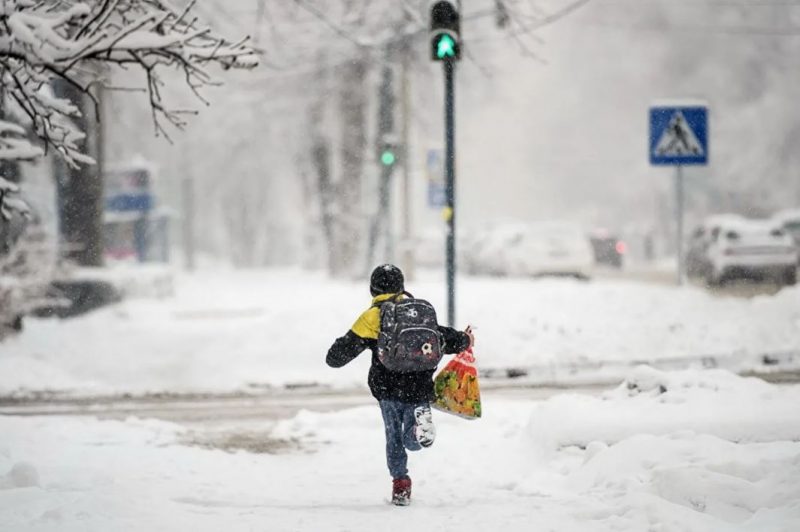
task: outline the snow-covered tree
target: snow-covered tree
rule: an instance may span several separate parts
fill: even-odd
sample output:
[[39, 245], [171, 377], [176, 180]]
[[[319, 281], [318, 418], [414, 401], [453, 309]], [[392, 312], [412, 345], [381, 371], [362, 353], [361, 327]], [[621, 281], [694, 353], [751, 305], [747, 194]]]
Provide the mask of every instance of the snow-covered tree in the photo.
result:
[[79, 134], [72, 129], [69, 118], [80, 113], [72, 103], [53, 96], [47, 88], [52, 79], [61, 78], [89, 95], [92, 84], [99, 82], [97, 72], [108, 65], [139, 68], [145, 73], [152, 112], [159, 131], [166, 133], [162, 123], [163, 119], [177, 127], [183, 126], [182, 111], [171, 109], [161, 97], [160, 68], [176, 67], [184, 73], [187, 85], [195, 91], [214, 82], [205, 67], [213, 62], [227, 69], [233, 67], [253, 68], [259, 61], [245, 38], [237, 42], [229, 42], [201, 25], [192, 13], [193, 1], [180, 10], [167, 0], [98, 0], [83, 2], [64, 0], [45, 2], [33, 0], [6, 0], [0, 6], [0, 71], [7, 96], [28, 116], [37, 135], [60, 152], [69, 164], [88, 162], [75, 146]]
[[21, 317], [44, 304], [54, 304], [52, 296], [48, 294], [50, 283], [58, 267], [58, 262], [55, 256], [55, 247], [39, 225], [33, 224], [27, 227], [6, 253], [0, 254], [0, 340], [15, 328], [21, 327]]
[[[0, 6], [0, 103], [8, 105], [5, 120], [12, 116], [24, 117], [25, 125], [48, 147], [55, 149], [68, 166], [74, 167], [94, 161], [82, 149], [83, 133], [75, 123], [81, 114], [79, 103], [57, 96], [51, 88], [57, 79], [91, 98], [98, 107], [96, 85], [114, 89], [147, 91], [153, 120], [157, 134], [168, 135], [166, 124], [179, 128], [185, 125], [184, 117], [190, 110], [173, 108], [161, 97], [164, 84], [161, 71], [172, 68], [180, 71], [188, 88], [200, 97], [199, 90], [215, 82], [206, 67], [215, 64], [223, 68], [252, 68], [258, 64], [258, 57], [246, 38], [230, 42], [202, 24], [194, 13], [197, 1], [175, 2], [168, 0], [3, 0]], [[1, 132], [0, 157], [26, 159], [36, 155], [30, 146], [9, 137], [8, 133], [19, 134], [19, 130], [6, 125]], [[138, 70], [144, 75], [144, 87], [112, 87], [104, 81], [110, 66]]]

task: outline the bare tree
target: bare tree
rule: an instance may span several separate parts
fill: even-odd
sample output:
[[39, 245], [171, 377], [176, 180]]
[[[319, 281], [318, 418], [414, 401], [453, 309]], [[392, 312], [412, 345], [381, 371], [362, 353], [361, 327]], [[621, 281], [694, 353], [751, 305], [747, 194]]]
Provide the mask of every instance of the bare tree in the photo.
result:
[[[227, 89], [236, 95], [223, 105], [212, 105], [179, 142], [191, 139], [191, 169], [171, 155], [169, 147], [148, 138], [150, 153], [158, 153], [163, 174], [191, 175], [197, 184], [198, 208], [206, 214], [197, 221], [203, 251], [220, 254], [233, 253], [231, 234], [248, 242], [269, 242], [270, 257], [302, 253], [339, 274], [355, 273], [340, 270], [343, 263], [355, 264], [356, 273], [363, 267], [363, 256], [348, 260], [341, 256], [364, 251], [364, 237], [377, 197], [372, 198], [380, 171], [372, 148], [377, 139], [373, 113], [378, 95], [376, 68], [387, 62], [386, 49], [395, 43], [408, 42], [410, 77], [420, 80], [410, 84], [413, 129], [420, 132], [439, 131], [439, 102], [431, 99], [429, 79], [435, 67], [429, 60], [428, 20], [430, 0], [292, 0], [281, 2], [227, 2], [223, 0], [205, 0], [197, 4], [197, 12], [213, 23], [216, 30], [232, 34], [247, 27], [271, 53], [262, 60], [267, 68], [226, 79]], [[493, 56], [489, 41], [509, 40], [511, 30], [537, 52], [542, 48], [537, 36], [523, 33], [519, 25], [549, 18], [556, 8], [575, 0], [507, 0], [510, 20], [502, 33], [495, 28], [496, 0], [470, 0], [464, 4], [465, 59], [461, 73], [471, 90], [491, 91], [491, 81], [486, 78]], [[270, 183], [263, 190], [264, 209], [247, 209], [247, 215], [266, 220], [250, 225], [255, 233], [230, 232], [236, 218], [221, 206], [220, 200], [245, 205], [255, 199], [253, 192], [262, 190], [250, 181], [253, 174]], [[115, 140], [109, 152], [119, 159], [132, 158], [141, 148], [128, 145], [127, 134], [108, 132]], [[306, 240], [294, 239], [284, 249], [277, 241], [285, 232], [272, 233], [276, 223], [291, 225], [307, 235]], [[108, 99], [128, 112], [126, 120], [140, 124], [138, 107], [116, 93]], [[298, 120], [297, 109], [304, 109], [309, 120]], [[338, 235], [346, 235], [345, 247], [338, 246]], [[207, 94], [212, 103], [220, 95], [208, 90]], [[169, 90], [164, 97], [175, 98]]]
[[[387, 54], [386, 49], [395, 50], [402, 42], [409, 45], [407, 51], [417, 69], [429, 69], [428, 16], [429, 0], [405, 0], [401, 2], [377, 2], [365, 0], [341, 0], [334, 2], [315, 0], [295, 0], [291, 5], [317, 22], [317, 32], [327, 33], [327, 38], [304, 39], [305, 41], [324, 43], [326, 55], [325, 68], [336, 71], [331, 83], [340, 95], [338, 101], [323, 94], [309, 105], [311, 118], [308, 139], [308, 158], [317, 178], [320, 197], [320, 218], [329, 258], [329, 269], [334, 274], [355, 273], [360, 265], [359, 254], [365, 250], [364, 242], [368, 223], [362, 199], [363, 181], [372, 177], [369, 170], [370, 140], [377, 145], [381, 133], [394, 133], [385, 129], [369, 140], [366, 110], [370, 101], [376, 97], [377, 89], [370, 81], [370, 74], [377, 64], [399, 61], [399, 54]], [[537, 43], [534, 31], [553, 23], [586, 4], [589, 0], [562, 0], [557, 11], [548, 11], [531, 2], [519, 0], [489, 0], [472, 3], [473, 8], [463, 12], [465, 31], [471, 31], [469, 43], [490, 39], [491, 22], [505, 29], [503, 38], [513, 38], [524, 56], [539, 59], [533, 50]], [[323, 130], [321, 117], [327, 116], [338, 120], [339, 130], [328, 132]], [[467, 46], [465, 58], [486, 76], [486, 70]], [[336, 169], [331, 163], [330, 144], [339, 146]], [[302, 46], [292, 47], [292, 55], [305, 56], [307, 44], [302, 42]], [[324, 86], [315, 79], [310, 85]]]
[[[335, 245], [336, 226], [335, 228], [336, 195], [335, 186], [332, 180], [330, 145], [330, 140], [322, 128], [324, 120], [324, 105], [321, 98], [311, 105], [308, 114], [308, 121], [310, 158], [310, 163], [313, 168], [311, 179], [316, 185], [308, 188], [315, 191], [319, 201], [318, 216], [327, 252], [327, 265], [330, 273], [338, 273], [338, 269], [342, 261], [339, 255], [341, 250]], [[320, 69], [318, 79], [321, 83], [324, 79], [323, 75], [324, 71]]]
[[341, 126], [341, 166], [339, 179], [337, 185], [337, 197], [339, 217], [336, 238], [334, 244], [341, 250], [340, 261], [336, 270], [352, 272], [357, 263], [358, 254], [363, 248], [362, 244], [366, 230], [365, 217], [362, 211], [361, 191], [364, 177], [367, 142], [367, 121], [366, 111], [368, 100], [364, 81], [370, 71], [365, 57], [360, 57], [342, 67], [339, 107]]

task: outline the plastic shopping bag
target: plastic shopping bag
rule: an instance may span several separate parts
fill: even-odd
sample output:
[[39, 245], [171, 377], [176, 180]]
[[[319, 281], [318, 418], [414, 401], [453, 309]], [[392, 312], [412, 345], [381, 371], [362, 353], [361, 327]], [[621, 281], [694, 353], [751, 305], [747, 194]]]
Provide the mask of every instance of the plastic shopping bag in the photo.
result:
[[472, 348], [468, 349], [455, 356], [434, 378], [435, 400], [432, 406], [437, 409], [467, 419], [473, 419], [480, 418], [482, 413], [477, 369]]

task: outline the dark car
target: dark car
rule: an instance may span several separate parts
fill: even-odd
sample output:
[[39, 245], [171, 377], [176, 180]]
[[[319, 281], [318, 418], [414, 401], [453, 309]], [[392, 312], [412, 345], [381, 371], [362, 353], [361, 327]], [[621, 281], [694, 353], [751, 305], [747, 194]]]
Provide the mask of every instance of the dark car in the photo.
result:
[[617, 268], [622, 268], [623, 264], [623, 258], [627, 250], [626, 244], [621, 240], [613, 235], [601, 234], [590, 235], [590, 240], [592, 247], [596, 264], [611, 266]]

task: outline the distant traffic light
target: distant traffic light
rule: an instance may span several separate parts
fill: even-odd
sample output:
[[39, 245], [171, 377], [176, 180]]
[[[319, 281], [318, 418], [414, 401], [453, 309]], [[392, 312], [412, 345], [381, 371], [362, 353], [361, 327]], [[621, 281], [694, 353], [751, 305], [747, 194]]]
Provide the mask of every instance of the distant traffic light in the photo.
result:
[[392, 166], [396, 163], [397, 157], [395, 151], [392, 146], [386, 146], [382, 149], [380, 157], [381, 163], [385, 166]]
[[389, 135], [379, 142], [377, 156], [378, 154], [378, 159], [382, 166], [389, 168], [393, 167], [397, 163], [400, 156], [400, 148], [392, 135]]
[[431, 8], [431, 26], [430, 30], [431, 40], [431, 59], [437, 61], [460, 60], [460, 15], [453, 1], [442, 0], [433, 4]]

